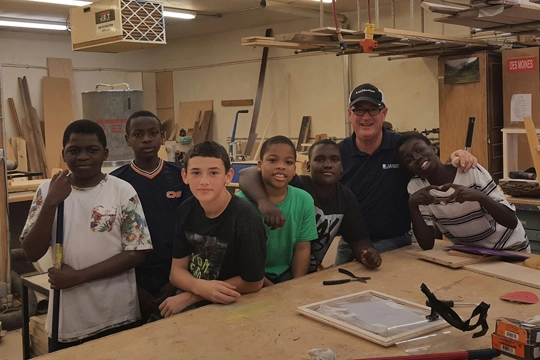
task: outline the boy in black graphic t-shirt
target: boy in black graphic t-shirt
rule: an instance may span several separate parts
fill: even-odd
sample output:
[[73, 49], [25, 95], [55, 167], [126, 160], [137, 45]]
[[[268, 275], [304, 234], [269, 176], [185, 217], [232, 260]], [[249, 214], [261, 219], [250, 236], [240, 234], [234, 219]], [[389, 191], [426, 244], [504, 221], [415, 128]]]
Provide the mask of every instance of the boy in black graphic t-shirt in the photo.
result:
[[180, 294], [167, 298], [160, 306], [161, 315], [167, 317], [177, 313], [195, 304], [211, 302], [225, 304], [232, 303], [243, 294], [255, 292], [262, 288], [265, 271], [266, 243], [265, 231], [261, 221], [250, 203], [229, 193], [225, 186], [231, 181], [233, 174], [225, 148], [214, 142], [206, 141], [195, 146], [186, 156], [182, 175], [184, 182], [188, 184], [194, 196], [186, 201], [179, 207], [170, 279], [173, 285], [182, 290]]
[[[352, 250], [355, 258], [369, 268], [375, 268], [381, 266], [381, 257], [373, 247], [359, 204], [349, 188], [342, 185], [338, 182], [342, 172], [341, 155], [337, 144], [329, 139], [324, 139], [313, 144], [309, 150], [308, 170], [312, 176], [297, 175], [291, 180], [290, 185], [305, 190], [313, 197], [315, 205], [318, 239], [311, 242], [311, 255], [309, 272], [316, 272], [336, 235], [340, 235], [345, 239]], [[260, 181], [260, 175], [255, 169], [249, 168], [240, 171], [240, 188], [257, 202], [262, 213], [268, 225], [273, 224], [277, 227], [282, 226], [285, 219], [280, 210], [272, 204], [261, 189]]]

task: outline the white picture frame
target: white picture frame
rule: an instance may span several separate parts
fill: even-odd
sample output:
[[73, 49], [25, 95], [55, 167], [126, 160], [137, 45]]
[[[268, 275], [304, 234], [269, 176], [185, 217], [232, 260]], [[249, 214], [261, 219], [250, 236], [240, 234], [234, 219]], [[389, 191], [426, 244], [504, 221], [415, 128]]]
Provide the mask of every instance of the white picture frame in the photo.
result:
[[[371, 296], [375, 299], [389, 300], [392, 304], [395, 304], [393, 312], [403, 310], [404, 322], [408, 321], [407, 317], [413, 312], [428, 315], [432, 312], [429, 307], [383, 293], [372, 290], [368, 290], [360, 292], [297, 307], [297, 311], [304, 315], [352, 334], [386, 347], [390, 346], [399, 342], [407, 340], [433, 332], [449, 326], [447, 322], [441, 318], [435, 321], [429, 322], [419, 322], [414, 328], [409, 330], [405, 326], [402, 332], [399, 331], [400, 326], [395, 326], [391, 329], [397, 329], [391, 335], [368, 330], [344, 321], [339, 318], [329, 316], [317, 311], [321, 306], [330, 303], [353, 301], [356, 298]], [[366, 314], [367, 319], [374, 314]], [[358, 316], [353, 313], [345, 316]], [[354, 302], [349, 304], [354, 306]], [[389, 304], [387, 301], [383, 303]]]

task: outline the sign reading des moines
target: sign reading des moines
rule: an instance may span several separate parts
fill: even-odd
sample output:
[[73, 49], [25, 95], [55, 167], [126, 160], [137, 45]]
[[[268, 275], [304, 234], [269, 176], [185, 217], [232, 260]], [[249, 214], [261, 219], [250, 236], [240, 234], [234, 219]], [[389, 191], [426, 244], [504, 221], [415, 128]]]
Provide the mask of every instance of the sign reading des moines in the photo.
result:
[[536, 62], [536, 56], [531, 56], [533, 57], [517, 58], [507, 60], [507, 71], [510, 72], [520, 72], [535, 71], [537, 67]]

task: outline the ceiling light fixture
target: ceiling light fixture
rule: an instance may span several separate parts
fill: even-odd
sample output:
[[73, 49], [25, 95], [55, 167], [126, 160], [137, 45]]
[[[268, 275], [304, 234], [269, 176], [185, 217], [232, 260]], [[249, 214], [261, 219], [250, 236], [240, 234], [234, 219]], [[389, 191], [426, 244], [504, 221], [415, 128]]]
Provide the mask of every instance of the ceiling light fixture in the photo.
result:
[[67, 26], [65, 25], [50, 23], [23, 22], [22, 21], [0, 20], [0, 26], [12, 27], [29, 28], [35, 29], [54, 30], [67, 30]]
[[[323, 3], [332, 3], [332, 0], [322, 0]], [[313, 1], [320, 2], [320, 0], [319, 0], [315, 0]]]
[[172, 18], [185, 19], [193, 19], [196, 17], [197, 13], [192, 11], [180, 10], [168, 8], [165, 8], [163, 12], [163, 16]]
[[84, 6], [92, 4], [93, 3], [89, 1], [73, 0], [28, 0], [31, 1], [38, 2], [55, 4], [58, 5], [79, 6]]

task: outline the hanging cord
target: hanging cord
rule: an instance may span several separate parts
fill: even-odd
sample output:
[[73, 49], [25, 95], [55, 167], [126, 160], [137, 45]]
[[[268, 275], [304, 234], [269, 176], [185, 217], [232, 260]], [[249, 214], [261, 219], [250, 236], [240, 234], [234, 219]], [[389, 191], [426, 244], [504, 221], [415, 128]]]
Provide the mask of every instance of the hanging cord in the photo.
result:
[[344, 41], [343, 37], [341, 33], [341, 28], [340, 30], [337, 15], [336, 4], [336, 0], [332, 0], [332, 9], [334, 21], [335, 26], [339, 42], [340, 48], [343, 51], [347, 50], [346, 49], [346, 45]]
[[366, 23], [364, 33], [364, 39], [360, 41], [360, 45], [365, 53], [371, 53], [374, 49], [378, 47], [378, 42], [374, 38], [375, 28], [375, 24], [372, 23], [371, 10], [371, 4], [370, 0], [368, 0], [368, 7], [367, 11], [368, 15], [368, 23]]

